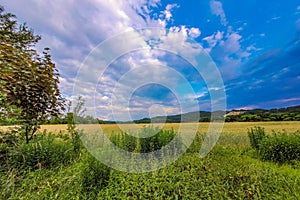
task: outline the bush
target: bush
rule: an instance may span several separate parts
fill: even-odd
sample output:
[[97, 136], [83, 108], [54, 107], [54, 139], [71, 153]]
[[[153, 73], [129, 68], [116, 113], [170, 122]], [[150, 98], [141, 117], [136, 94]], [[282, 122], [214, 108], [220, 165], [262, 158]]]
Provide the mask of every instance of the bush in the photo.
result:
[[277, 134], [275, 132], [272, 136], [266, 137], [260, 142], [259, 147], [259, 153], [260, 157], [264, 160], [274, 161], [275, 162], [282, 163], [294, 160], [300, 160], [300, 133], [299, 131], [295, 133], [290, 135], [289, 135], [285, 133], [281, 133]]
[[264, 128], [257, 126], [259, 127], [250, 128], [252, 129], [248, 130], [248, 136], [250, 140], [250, 144], [252, 148], [258, 149], [259, 148], [259, 144], [261, 140], [265, 138], [266, 136]]

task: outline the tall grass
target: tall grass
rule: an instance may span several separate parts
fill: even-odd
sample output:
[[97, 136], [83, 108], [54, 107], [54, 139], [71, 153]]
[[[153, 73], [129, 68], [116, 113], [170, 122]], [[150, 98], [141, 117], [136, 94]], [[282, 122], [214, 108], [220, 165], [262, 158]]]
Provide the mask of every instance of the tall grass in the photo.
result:
[[[46, 133], [36, 137], [28, 146], [23, 146], [22, 141], [17, 138], [11, 139], [12, 143], [0, 143], [0, 155], [6, 159], [0, 172], [0, 199], [300, 199], [300, 165], [297, 160], [292, 164], [279, 165], [259, 159], [253, 158], [252, 154], [254, 150], [247, 147], [236, 148], [236, 143], [240, 141], [244, 144], [246, 134], [236, 138], [232, 137], [232, 143], [230, 134], [222, 135], [219, 142], [207, 157], [200, 159], [198, 153], [205, 135], [198, 133], [195, 140], [186, 153], [176, 161], [164, 168], [157, 171], [139, 174], [132, 174], [111, 169], [101, 163], [81, 147], [80, 155], [74, 151], [74, 145], [71, 136], [50, 134]], [[156, 128], [151, 127], [143, 130], [140, 134], [149, 134], [150, 137], [138, 139], [125, 133], [113, 134], [110, 139], [119, 147], [132, 152], [147, 152], [151, 150], [164, 148], [176, 135], [175, 130], [162, 131]], [[276, 134], [264, 137], [259, 143], [259, 149], [266, 147], [270, 148], [279, 141], [294, 147], [290, 149], [274, 145], [275, 149], [294, 151], [300, 138], [299, 133], [293, 134]], [[13, 163], [12, 158], [19, 160]], [[141, 146], [141, 139], [145, 144]]]
[[130, 152], [149, 153], [160, 149], [168, 144], [173, 140], [176, 135], [175, 131], [173, 129], [169, 130], [163, 130], [158, 127], [148, 126], [142, 128], [139, 133], [139, 138], [132, 136], [125, 132], [117, 133], [113, 133], [110, 135], [110, 139], [114, 144], [118, 146], [118, 147]]
[[250, 140], [250, 143], [251, 147], [256, 148], [254, 149], [259, 149], [259, 145], [262, 139], [263, 139], [267, 136], [266, 135], [264, 128], [263, 128], [259, 126], [258, 127], [250, 128], [250, 131], [248, 128], [248, 136]]

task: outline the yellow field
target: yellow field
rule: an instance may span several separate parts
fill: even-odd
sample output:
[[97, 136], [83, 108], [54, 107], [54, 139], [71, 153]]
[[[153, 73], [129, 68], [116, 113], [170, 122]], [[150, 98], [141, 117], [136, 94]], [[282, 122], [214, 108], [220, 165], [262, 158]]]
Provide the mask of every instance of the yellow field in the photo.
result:
[[[272, 133], [272, 130], [279, 131], [286, 130], [287, 133], [291, 133], [300, 130], [300, 122], [237, 122], [233, 123], [225, 123], [223, 129], [222, 134], [226, 135], [227, 134], [243, 134], [241, 135], [247, 134], [247, 129], [255, 126], [259, 126], [264, 127], [267, 134]], [[119, 125], [115, 124], [109, 124], [105, 125], [81, 125], [77, 127], [80, 129], [89, 130], [93, 130], [101, 128], [104, 133], [108, 134], [114, 132], [118, 132], [121, 130], [130, 131], [148, 125], [146, 124], [133, 125], [131, 124], [123, 124]], [[67, 133], [67, 125], [42, 125], [39, 131], [40, 132], [47, 130], [47, 132], [57, 133], [61, 132], [62, 133]], [[200, 123], [198, 124], [188, 124], [192, 127], [198, 126], [198, 132], [202, 133], [206, 133], [209, 125], [209, 123]], [[170, 123], [165, 125], [159, 124], [156, 125], [162, 127], [165, 129], [169, 129], [173, 128], [174, 130], [178, 129], [180, 124], [172, 123], [171, 125]], [[10, 127], [0, 127], [0, 130], [6, 130]]]

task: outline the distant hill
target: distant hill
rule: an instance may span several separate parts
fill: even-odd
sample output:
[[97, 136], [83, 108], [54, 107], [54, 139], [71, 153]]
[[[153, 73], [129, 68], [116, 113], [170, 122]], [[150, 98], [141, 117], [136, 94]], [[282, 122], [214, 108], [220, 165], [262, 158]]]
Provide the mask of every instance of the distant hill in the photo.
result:
[[212, 113], [215, 119], [224, 119], [228, 122], [241, 121], [300, 121], [300, 104], [299, 106], [295, 106], [284, 108], [268, 109], [270, 110], [264, 109], [256, 109], [248, 110], [240, 109], [242, 110], [221, 111], [210, 112], [206, 111], [191, 112], [183, 114], [174, 115], [168, 116], [159, 116], [152, 118], [145, 118], [132, 121], [135, 123], [171, 123], [190, 122], [194, 122], [198, 121], [203, 122], [209, 122], [212, 115]]
[[198, 122], [200, 121], [205, 122], [209, 122], [212, 114], [216, 119], [216, 117], [223, 118], [225, 114], [225, 112], [223, 111], [216, 111], [212, 113], [211, 112], [203, 111], [197, 111], [195, 112], [191, 112], [183, 114], [174, 115], [168, 116], [160, 116], [152, 118], [145, 118], [138, 120], [134, 120], [134, 123], [166, 123], [171, 123], [190, 122]]
[[265, 109], [261, 109], [243, 110], [234, 110], [227, 112], [225, 121], [229, 122], [237, 122], [235, 121], [242, 122], [246, 122], [251, 121], [249, 122], [262, 121], [300, 121], [300, 104], [299, 106], [295, 106], [283, 108], [269, 109], [270, 110]]
[[[236, 109], [228, 111], [216, 111], [212, 112], [204, 111], [189, 112], [189, 113], [175, 115], [165, 116], [159, 116], [151, 118], [145, 118], [132, 121], [106, 121], [95, 119], [91, 116], [81, 117], [79, 120], [80, 123], [85, 124], [104, 124], [127, 123], [170, 123], [193, 122], [210, 122], [212, 116], [214, 117], [214, 121], [223, 120], [227, 122], [247, 122], [270, 121], [300, 121], [300, 105], [296, 106], [288, 107], [284, 108], [264, 109], [253, 109], [249, 110], [241, 109], [238, 110]], [[66, 117], [54, 117], [50, 119], [44, 124], [66, 124], [67, 122]], [[0, 121], [0, 125], [15, 125], [18, 123], [8, 118], [6, 121]]]

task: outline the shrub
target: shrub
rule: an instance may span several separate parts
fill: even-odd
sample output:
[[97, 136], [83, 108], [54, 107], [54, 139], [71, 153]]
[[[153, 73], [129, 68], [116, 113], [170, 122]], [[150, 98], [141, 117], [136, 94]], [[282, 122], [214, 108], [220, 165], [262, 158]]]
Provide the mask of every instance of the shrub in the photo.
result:
[[266, 137], [260, 142], [259, 147], [259, 154], [262, 159], [281, 163], [294, 160], [300, 160], [300, 133], [299, 131], [295, 133], [290, 135], [289, 135], [285, 133], [277, 133], [279, 134], [274, 133], [271, 137]]
[[266, 136], [264, 128], [257, 126], [259, 127], [250, 128], [252, 129], [248, 130], [248, 136], [250, 140], [250, 144], [252, 148], [258, 149], [259, 148], [259, 144], [261, 140], [265, 138]]

